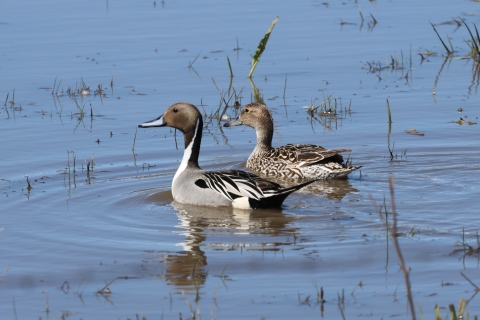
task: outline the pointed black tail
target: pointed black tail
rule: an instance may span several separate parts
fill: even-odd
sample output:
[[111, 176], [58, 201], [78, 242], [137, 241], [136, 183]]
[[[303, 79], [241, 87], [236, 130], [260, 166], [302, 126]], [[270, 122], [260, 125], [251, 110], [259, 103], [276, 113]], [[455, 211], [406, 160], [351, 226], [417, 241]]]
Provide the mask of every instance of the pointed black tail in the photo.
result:
[[283, 189], [266, 190], [264, 193], [265, 197], [258, 200], [253, 199], [249, 198], [250, 206], [253, 208], [261, 208], [280, 207], [283, 203], [286, 198], [292, 193], [318, 180], [312, 180], [307, 182], [287, 188]]

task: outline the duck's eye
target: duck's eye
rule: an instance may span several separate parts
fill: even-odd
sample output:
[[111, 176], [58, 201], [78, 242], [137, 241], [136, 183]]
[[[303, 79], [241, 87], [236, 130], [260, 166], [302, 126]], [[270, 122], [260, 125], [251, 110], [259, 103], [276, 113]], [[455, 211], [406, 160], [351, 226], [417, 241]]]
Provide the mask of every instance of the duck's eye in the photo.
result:
[[177, 113], [178, 111], [177, 107], [176, 109], [175, 107], [173, 110], [174, 113]]
[[248, 113], [249, 111], [249, 109], [245, 109], [245, 113]]

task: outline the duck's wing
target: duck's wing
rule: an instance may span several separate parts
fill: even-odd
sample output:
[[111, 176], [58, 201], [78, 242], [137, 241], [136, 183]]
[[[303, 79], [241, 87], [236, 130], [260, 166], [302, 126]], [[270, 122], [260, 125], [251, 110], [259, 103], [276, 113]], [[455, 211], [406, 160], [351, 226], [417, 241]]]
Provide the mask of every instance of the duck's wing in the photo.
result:
[[232, 201], [237, 198], [242, 197], [251, 198], [257, 200], [264, 197], [262, 189], [259, 185], [258, 177], [260, 180], [261, 178], [253, 174], [238, 170], [226, 170], [224, 171], [212, 171], [204, 172], [201, 179], [199, 179], [194, 183], [198, 186], [204, 188], [209, 188], [221, 194]]
[[344, 158], [339, 153], [346, 152], [351, 152], [351, 149], [336, 149], [332, 150], [326, 149], [318, 145], [308, 144], [287, 144], [287, 145], [272, 149], [265, 157], [289, 163], [290, 164], [298, 166], [306, 166], [322, 162], [324, 161], [342, 163]]
[[201, 178], [194, 183], [201, 188], [209, 188], [221, 194], [233, 202], [235, 199], [244, 197], [248, 198], [249, 208], [259, 208], [280, 207], [287, 196], [293, 192], [315, 181], [313, 180], [288, 188], [284, 188], [280, 185], [276, 183], [258, 176], [254, 174], [237, 170], [227, 170], [223, 171], [216, 171], [204, 172]]

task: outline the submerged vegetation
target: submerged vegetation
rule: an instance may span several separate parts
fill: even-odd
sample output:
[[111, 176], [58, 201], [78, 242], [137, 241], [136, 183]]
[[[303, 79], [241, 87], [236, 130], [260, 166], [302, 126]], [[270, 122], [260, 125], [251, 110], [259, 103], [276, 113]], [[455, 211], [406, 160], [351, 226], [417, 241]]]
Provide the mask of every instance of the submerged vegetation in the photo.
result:
[[[463, 23], [467, 30], [470, 36], [470, 40], [465, 40], [466, 44], [470, 47], [470, 52], [462, 56], [461, 58], [472, 58], [476, 63], [480, 62], [480, 35], [478, 31], [477, 26], [473, 22], [473, 27], [475, 31], [474, 34], [466, 22], [464, 18], [459, 18], [461, 23], [455, 20], [459, 26]], [[453, 47], [452, 43], [450, 39], [447, 34], [447, 38], [449, 45], [448, 47], [445, 42], [440, 35], [436, 29], [434, 24], [431, 23], [432, 27], [442, 44], [447, 53], [447, 56], [452, 57], [455, 51]]]
[[333, 117], [331, 116], [336, 116], [340, 113], [351, 113], [351, 106], [352, 102], [350, 101], [348, 107], [344, 107], [341, 102], [341, 98], [334, 98], [332, 94], [325, 95], [325, 91], [321, 90], [323, 98], [317, 105], [316, 102], [320, 99], [316, 99], [310, 103], [310, 105], [306, 111], [309, 115], [313, 117], [315, 115]]
[[470, 245], [465, 239], [465, 231], [463, 228], [462, 236], [462, 240], [457, 243], [462, 246], [462, 249], [456, 250], [454, 251], [462, 251], [464, 254], [464, 256], [469, 255], [469, 256], [477, 254], [480, 258], [480, 236], [478, 230], [476, 233], [476, 245]]

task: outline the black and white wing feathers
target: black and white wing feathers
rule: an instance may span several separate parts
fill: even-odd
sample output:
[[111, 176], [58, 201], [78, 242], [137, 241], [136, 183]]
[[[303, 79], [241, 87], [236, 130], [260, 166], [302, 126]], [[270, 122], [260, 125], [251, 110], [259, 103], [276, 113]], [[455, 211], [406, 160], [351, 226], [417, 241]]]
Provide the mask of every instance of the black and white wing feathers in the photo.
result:
[[237, 198], [241, 197], [245, 197], [258, 200], [264, 197], [263, 191], [262, 190], [254, 179], [259, 176], [245, 172], [236, 170], [229, 170], [227, 171], [214, 171], [204, 172], [201, 180], [203, 180], [204, 184], [201, 181], [197, 180], [196, 184], [200, 186], [200, 184], [213, 190], [221, 194], [232, 201]]
[[251, 208], [257, 208], [280, 207], [287, 196], [293, 192], [315, 181], [315, 180], [308, 181], [292, 187], [284, 188], [280, 185], [276, 183], [258, 176], [254, 174], [237, 170], [227, 170], [223, 171], [216, 171], [204, 172], [201, 178], [194, 183], [201, 188], [209, 188], [219, 193], [233, 202], [235, 199], [244, 197], [248, 198]]

